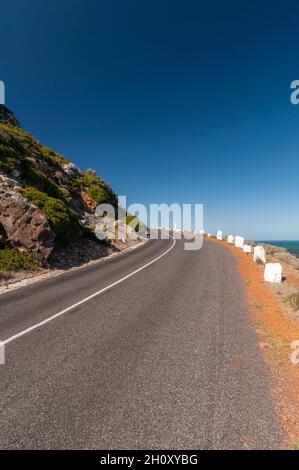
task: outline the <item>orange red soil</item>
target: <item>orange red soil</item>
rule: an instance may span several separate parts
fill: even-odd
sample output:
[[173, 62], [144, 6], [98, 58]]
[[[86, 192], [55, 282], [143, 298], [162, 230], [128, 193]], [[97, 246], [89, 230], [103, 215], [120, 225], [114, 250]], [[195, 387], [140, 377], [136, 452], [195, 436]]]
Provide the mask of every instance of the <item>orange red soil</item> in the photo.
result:
[[299, 437], [299, 365], [292, 364], [290, 357], [293, 351], [290, 346], [292, 342], [299, 339], [299, 323], [291, 317], [290, 313], [279, 300], [278, 296], [263, 279], [263, 267], [253, 262], [252, 254], [246, 254], [241, 250], [225, 242], [213, 240], [216, 243], [221, 243], [234, 254], [238, 261], [239, 269], [244, 280], [247, 300], [252, 322], [258, 334], [260, 350], [264, 361], [269, 367], [269, 386], [286, 436], [285, 447], [290, 448], [298, 447]]

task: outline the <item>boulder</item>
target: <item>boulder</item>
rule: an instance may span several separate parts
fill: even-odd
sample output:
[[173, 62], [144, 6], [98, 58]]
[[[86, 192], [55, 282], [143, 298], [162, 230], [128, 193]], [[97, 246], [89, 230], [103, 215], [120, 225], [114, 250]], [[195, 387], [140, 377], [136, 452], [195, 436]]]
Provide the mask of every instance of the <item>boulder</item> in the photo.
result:
[[266, 261], [266, 257], [265, 250], [262, 246], [257, 246], [253, 248], [255, 249], [254, 250], [253, 259], [256, 263], [259, 258], [265, 265]]
[[96, 201], [93, 200], [86, 192], [82, 191], [81, 190], [81, 194], [80, 194], [85, 208], [92, 211], [96, 209], [97, 205], [98, 205]]
[[227, 242], [231, 244], [235, 243], [234, 242], [234, 236], [233, 235], [229, 235], [227, 238]]
[[253, 248], [249, 245], [245, 244], [243, 244], [243, 252], [247, 253], [251, 253], [252, 249]]
[[236, 236], [235, 239], [235, 247], [239, 248], [243, 248], [244, 242], [244, 238], [240, 236]]
[[221, 230], [218, 230], [217, 233], [217, 238], [218, 240], [222, 240], [222, 237], [223, 235]]
[[81, 171], [76, 165], [72, 163], [70, 163], [62, 165], [62, 168], [65, 173], [72, 178], [82, 176], [82, 172]]
[[39, 209], [27, 200], [21, 194], [6, 186], [0, 180], [0, 223], [1, 243], [5, 242], [5, 246], [11, 246], [21, 250], [25, 249], [33, 255], [36, 259], [41, 260], [47, 259], [53, 250], [55, 235], [50, 228], [47, 218]]
[[282, 265], [279, 263], [266, 263], [265, 266], [264, 273], [264, 277], [265, 281], [275, 283], [281, 283], [282, 279]]
[[0, 188], [2, 189], [13, 188], [19, 185], [18, 181], [12, 178], [10, 178], [1, 173], [0, 174]]
[[19, 169], [15, 168], [16, 169], [13, 169], [11, 173], [14, 178], [19, 178], [21, 173]]

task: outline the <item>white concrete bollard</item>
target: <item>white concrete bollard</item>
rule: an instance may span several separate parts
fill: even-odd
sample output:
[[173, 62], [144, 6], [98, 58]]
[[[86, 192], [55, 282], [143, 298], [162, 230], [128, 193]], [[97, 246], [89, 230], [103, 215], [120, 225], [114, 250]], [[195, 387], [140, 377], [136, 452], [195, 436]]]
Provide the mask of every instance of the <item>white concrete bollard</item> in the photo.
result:
[[229, 235], [227, 238], [227, 242], [231, 244], [235, 243], [234, 242], [234, 236], [233, 235]]
[[249, 245], [245, 244], [243, 244], [243, 252], [247, 253], [251, 253], [252, 249], [253, 248]]
[[217, 233], [217, 240], [222, 240], [222, 237], [223, 235], [221, 230], [218, 230]]
[[259, 258], [265, 265], [266, 261], [266, 257], [265, 250], [262, 246], [257, 246], [253, 248], [255, 249], [254, 250], [253, 259], [256, 263]]
[[281, 283], [282, 279], [282, 265], [279, 263], [266, 263], [265, 265], [264, 276], [264, 280], [268, 282], [277, 283]]
[[235, 239], [235, 246], [238, 248], [243, 248], [244, 242], [244, 238], [240, 236], [236, 236]]

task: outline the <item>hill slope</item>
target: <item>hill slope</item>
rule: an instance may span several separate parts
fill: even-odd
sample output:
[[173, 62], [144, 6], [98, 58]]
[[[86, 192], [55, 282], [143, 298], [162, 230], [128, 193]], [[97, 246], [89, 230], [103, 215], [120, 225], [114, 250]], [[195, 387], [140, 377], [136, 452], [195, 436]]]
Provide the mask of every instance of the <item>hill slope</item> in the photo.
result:
[[28, 133], [23, 130], [12, 112], [0, 104], [0, 250], [0, 259], [4, 249], [12, 249], [27, 253], [40, 262], [49, 258], [53, 250], [65, 247], [77, 240], [93, 237], [96, 220], [95, 215], [95, 210], [98, 204], [104, 202], [111, 203], [116, 209], [117, 201], [115, 193], [93, 170], [82, 171], [68, 160], [54, 151], [44, 146]]

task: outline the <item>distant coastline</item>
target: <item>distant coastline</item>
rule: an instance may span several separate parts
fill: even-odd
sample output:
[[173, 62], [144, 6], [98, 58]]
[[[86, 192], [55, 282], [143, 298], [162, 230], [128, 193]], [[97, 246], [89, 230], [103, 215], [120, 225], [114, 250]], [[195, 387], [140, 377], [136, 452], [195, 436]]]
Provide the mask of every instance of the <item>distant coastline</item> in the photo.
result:
[[263, 243], [280, 247], [284, 248], [290, 253], [294, 255], [298, 258], [299, 258], [299, 239], [298, 241], [294, 240], [295, 241], [286, 240], [288, 241], [270, 240], [258, 240], [260, 241], [256, 241], [256, 243]]

